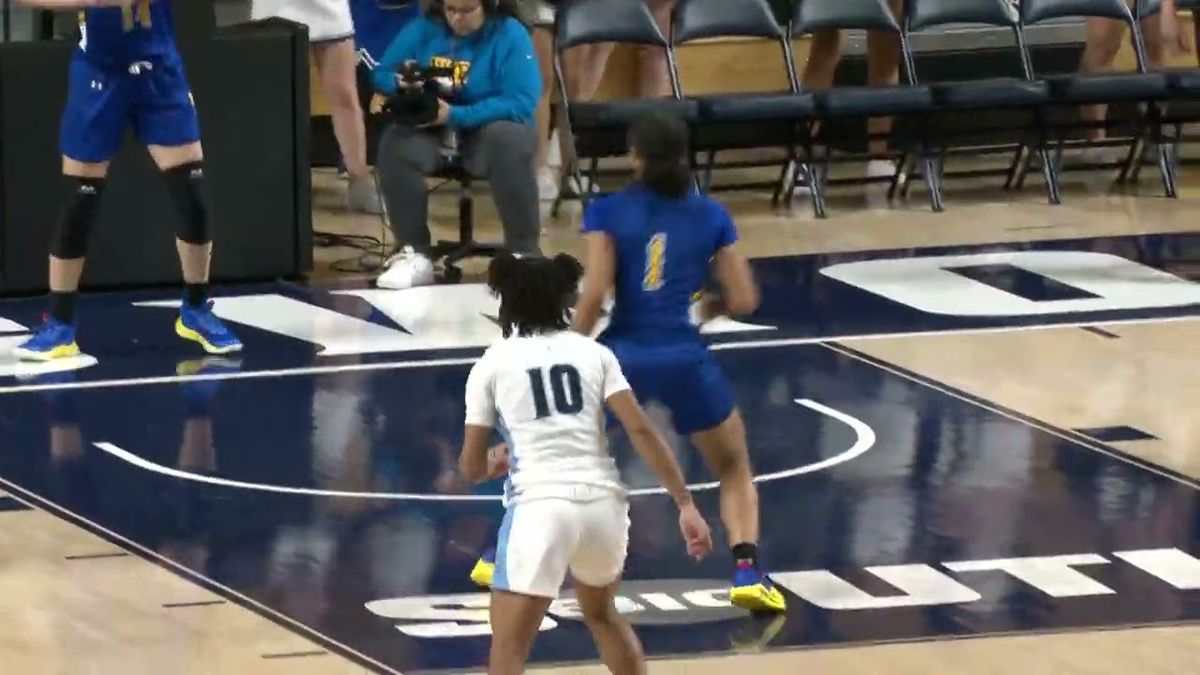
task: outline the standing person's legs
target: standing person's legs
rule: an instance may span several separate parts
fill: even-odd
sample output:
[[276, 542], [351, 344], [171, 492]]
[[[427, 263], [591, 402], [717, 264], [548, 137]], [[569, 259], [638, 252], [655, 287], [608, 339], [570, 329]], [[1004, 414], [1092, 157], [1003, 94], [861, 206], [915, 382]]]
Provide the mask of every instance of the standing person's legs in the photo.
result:
[[538, 25], [533, 28], [532, 37], [542, 79], [542, 94], [536, 109], [536, 123], [538, 147], [534, 162], [538, 178], [539, 195], [542, 200], [552, 200], [557, 196], [558, 188], [557, 177], [553, 175], [548, 161], [551, 138], [552, 108], [551, 103], [555, 93], [555, 80], [553, 64], [554, 51], [553, 46], [553, 26]]
[[506, 247], [517, 253], [540, 254], [540, 221], [537, 179], [532, 165], [537, 151], [537, 132], [532, 126], [506, 121], [488, 123], [464, 138], [462, 148], [464, 165], [472, 174], [485, 177], [489, 182], [503, 228]]
[[367, 161], [364, 116], [359, 96], [356, 67], [358, 58], [351, 38], [313, 43], [312, 52], [320, 79], [323, 93], [329, 105], [333, 128], [350, 181], [348, 192], [348, 205], [351, 209], [369, 213], [379, 213], [381, 209], [379, 195]]
[[[653, 98], [669, 96], [672, 94], [667, 60], [665, 50], [658, 47], [647, 46], [639, 48], [639, 77], [638, 96], [644, 98]], [[647, 4], [664, 36], [669, 35], [671, 15], [676, 0], [646, 0]]]
[[[1087, 75], [1111, 70], [1125, 34], [1126, 26], [1123, 21], [1090, 17], [1086, 22], [1085, 48], [1081, 56], [1078, 73]], [[1162, 67], [1164, 60], [1164, 50], [1160, 32], [1160, 19], [1157, 14], [1142, 21], [1142, 31], [1145, 41], [1148, 69], [1157, 69]], [[1085, 130], [1085, 137], [1092, 141], [1104, 140], [1107, 131], [1101, 124], [1106, 121], [1108, 107], [1105, 103], [1080, 107], [1081, 121], [1095, 125]], [[1134, 0], [1128, 0], [1131, 7]]]
[[386, 269], [375, 282], [380, 288], [401, 289], [433, 283], [433, 265], [430, 259], [431, 237], [428, 222], [428, 195], [425, 178], [436, 169], [440, 160], [440, 144], [432, 134], [393, 122], [385, 128], [380, 137], [377, 161], [377, 171], [390, 226], [396, 239], [402, 246], [400, 252], [387, 262]]
[[[901, 44], [899, 34], [885, 31], [868, 31], [867, 46], [868, 84], [872, 86], [893, 86], [898, 84], [901, 58]], [[869, 144], [869, 152], [880, 159], [869, 160], [867, 172], [870, 177], [892, 176], [895, 172], [895, 166], [890, 160], [882, 159], [888, 150], [888, 140], [881, 135], [891, 134], [894, 118], [886, 117], [875, 117], [868, 120], [868, 132], [873, 135], [880, 134], [880, 138], [873, 139]], [[903, 15], [903, 0], [890, 0], [889, 5], [899, 21]]]

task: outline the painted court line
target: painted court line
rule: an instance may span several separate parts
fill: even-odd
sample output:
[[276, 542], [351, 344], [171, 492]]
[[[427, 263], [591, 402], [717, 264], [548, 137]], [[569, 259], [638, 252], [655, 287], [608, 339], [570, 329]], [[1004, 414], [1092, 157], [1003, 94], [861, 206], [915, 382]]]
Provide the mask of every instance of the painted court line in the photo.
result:
[[1006, 408], [982, 398], [947, 386], [871, 356], [857, 352], [852, 348], [834, 343], [824, 343], [826, 348], [957, 399], [1063, 439], [1121, 462], [1200, 491], [1200, 483], [1191, 478], [1160, 467], [1148, 461], [1134, 458], [1112, 450], [1077, 432], [1069, 432], [1037, 419], [1030, 415]]
[[[109, 442], [94, 442], [95, 447], [119, 459], [144, 470], [178, 479], [207, 484], [265, 492], [323, 497], [408, 501], [445, 502], [492, 502], [501, 500], [501, 495], [484, 494], [452, 495], [438, 494], [341, 491], [274, 485], [235, 480], [184, 471], [150, 461]], [[870, 426], [850, 415], [808, 399], [796, 399], [795, 403], [842, 422], [854, 431], [856, 438], [851, 447], [840, 453], [817, 462], [754, 477], [754, 483], [764, 483], [819, 471], [854, 459], [870, 450], [876, 444], [876, 434]], [[628, 496], [635, 497], [666, 494], [663, 487], [631, 489]], [[688, 485], [690, 490], [697, 491], [717, 489], [719, 482]]]
[[[119, 378], [89, 381], [14, 385], [0, 386], [0, 394], [13, 394], [68, 389], [93, 389], [179, 383], [183, 382], [255, 379], [302, 376], [361, 371], [410, 369], [474, 364], [478, 359], [478, 355], [466, 357], [356, 364], [347, 364], [190, 375], [174, 375], [133, 378]], [[710, 345], [711, 350], [717, 351], [824, 344], [828, 342], [909, 338], [946, 335], [979, 335], [1056, 329], [1186, 322], [1200, 320], [1200, 315], [1132, 319], [1096, 320], [1084, 322], [1051, 323], [1021, 326], [1012, 326], [835, 336], [752, 340], [726, 342]]]

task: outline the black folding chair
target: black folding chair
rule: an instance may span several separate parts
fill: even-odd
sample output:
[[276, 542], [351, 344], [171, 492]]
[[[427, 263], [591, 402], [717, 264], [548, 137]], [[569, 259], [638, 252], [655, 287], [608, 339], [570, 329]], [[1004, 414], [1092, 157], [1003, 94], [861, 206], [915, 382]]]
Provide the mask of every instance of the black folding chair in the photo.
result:
[[[564, 113], [566, 132], [571, 140], [572, 157], [563, 160], [580, 191], [579, 198], [586, 204], [596, 191], [600, 159], [623, 156], [628, 152], [628, 129], [630, 124], [648, 111], [659, 109], [679, 116], [692, 126], [699, 116], [696, 102], [673, 97], [625, 99], [610, 101], [573, 101], [567, 91], [562, 55], [565, 50], [576, 46], [609, 42], [646, 45], [663, 49], [667, 56], [670, 69], [674, 70], [674, 55], [643, 0], [572, 0], [559, 6], [556, 15], [554, 68]], [[581, 159], [589, 162], [586, 179], [580, 167]], [[560, 195], [552, 207], [555, 215], [565, 196]]]
[[[901, 124], [908, 118], [916, 123], [918, 131], [913, 138], [893, 131], [888, 138], [901, 152], [900, 168], [907, 163], [908, 155], [915, 152], [924, 167], [922, 176], [929, 190], [933, 210], [941, 212], [943, 208], [941, 189], [941, 160], [928, 142], [928, 115], [934, 108], [933, 94], [929, 87], [921, 85], [902, 84], [893, 86], [845, 86], [814, 92], [817, 116], [824, 120], [839, 118], [868, 119], [872, 117], [892, 116]], [[845, 30], [875, 30], [901, 33], [900, 24], [884, 0], [800, 0], [795, 6], [788, 36], [789, 41], [795, 36], [828, 29]], [[833, 142], [838, 140], [829, 130], [832, 125], [823, 123], [816, 139], [824, 148], [820, 169], [813, 168], [810, 189], [822, 190], [827, 182]], [[891, 179], [889, 197], [894, 195], [900, 176], [900, 169]], [[798, 182], [794, 176], [787, 193], [790, 197]]]
[[[1128, 146], [1127, 158], [1118, 164], [1062, 165], [1062, 152], [1066, 131], [1097, 126], [1108, 127], [1105, 121], [1095, 124], [1082, 121], [1049, 123], [1049, 127], [1058, 131], [1058, 142], [1054, 160], [1058, 171], [1074, 168], [1120, 168], [1118, 180], [1123, 180], [1143, 146], [1143, 139], [1161, 138], [1162, 103], [1172, 95], [1166, 73], [1148, 73], [1144, 38], [1137, 20], [1124, 0], [1023, 0], [1020, 4], [1021, 21], [1025, 27], [1063, 18], [1104, 18], [1122, 21], [1130, 27], [1137, 66], [1136, 72], [1054, 75], [1045, 78], [1050, 86], [1051, 104], [1058, 107], [1121, 103], [1132, 103], [1139, 109], [1133, 121], [1134, 129], [1128, 140], [1084, 141], [1078, 145], [1086, 147]], [[1168, 148], [1159, 145], [1159, 164], [1166, 195], [1176, 197], [1174, 166], [1168, 159]], [[1029, 162], [1028, 158], [1017, 179], [1019, 188]]]
[[[945, 174], [958, 177], [996, 175], [1007, 175], [1006, 187], [1010, 187], [1028, 146], [1040, 155], [1049, 203], [1058, 204], [1061, 200], [1057, 174], [1045, 146], [1043, 107], [1051, 100], [1047, 82], [1034, 80], [1032, 67], [1026, 48], [1025, 36], [1016, 9], [1006, 0], [908, 0], [906, 11], [902, 48], [908, 81], [916, 86], [919, 78], [911, 42], [914, 34], [951, 25], [1007, 28], [1013, 32], [1014, 44], [1020, 60], [1019, 77], [992, 77], [970, 80], [927, 83], [932, 91], [935, 104], [934, 143], [943, 148], [958, 148], [961, 154], [994, 154], [1012, 152], [1015, 143], [996, 143], [992, 138], [1017, 132], [1014, 159], [1006, 170], [978, 169]], [[975, 124], [974, 119], [988, 119], [984, 111], [1004, 110], [1003, 123]]]
[[[1184, 124], [1200, 121], [1200, 68], [1192, 67], [1170, 68], [1165, 70], [1170, 91], [1169, 97], [1162, 113], [1162, 133], [1158, 140], [1159, 147], [1167, 147], [1167, 159], [1175, 169], [1180, 163], [1179, 147], [1184, 143], [1200, 139], [1186, 136], [1183, 129]], [[1162, 6], [1161, 0], [1138, 0], [1134, 13], [1139, 21], [1161, 12]], [[1177, 9], [1192, 11], [1194, 20], [1200, 20], [1200, 0], [1176, 0]], [[1131, 180], [1136, 181], [1145, 162], [1137, 161], [1132, 169]], [[1166, 128], [1172, 130], [1169, 135], [1165, 133]]]
[[[815, 113], [815, 98], [807, 94], [800, 94], [791, 45], [766, 0], [678, 0], [673, 12], [670, 41], [672, 49], [693, 41], [722, 37], [763, 38], [777, 42], [781, 50], [781, 71], [786, 78], [787, 89], [783, 91], [686, 96], [699, 104], [699, 115], [692, 141], [692, 151], [704, 154], [702, 186], [706, 191], [774, 187], [772, 203], [778, 203], [791, 165], [807, 173], [808, 167], [795, 165], [792, 160], [798, 144], [804, 146], [807, 156], [811, 156], [811, 144], [807, 124]], [[779, 178], [771, 184], [758, 181], [712, 185], [712, 171], [717, 169], [779, 166]], [[777, 148], [785, 151], [782, 160], [748, 160], [718, 163], [717, 156], [720, 151]], [[686, 97], [679, 68], [671, 68], [672, 86], [678, 98]], [[814, 191], [813, 204], [818, 217], [824, 217], [823, 203]]]

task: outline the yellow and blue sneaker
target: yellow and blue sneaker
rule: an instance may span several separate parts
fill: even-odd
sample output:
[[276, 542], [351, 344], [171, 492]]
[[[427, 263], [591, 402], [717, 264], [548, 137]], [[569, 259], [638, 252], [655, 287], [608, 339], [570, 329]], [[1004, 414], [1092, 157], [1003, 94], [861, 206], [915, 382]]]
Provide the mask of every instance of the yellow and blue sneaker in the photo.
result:
[[176, 334], [181, 338], [199, 343], [206, 352], [212, 354], [225, 354], [240, 351], [243, 345], [237, 338], [212, 311], [213, 303], [210, 301], [202, 305], [194, 306], [182, 303], [180, 313], [175, 325]]
[[470, 574], [470, 580], [480, 587], [490, 588], [493, 582], [496, 562], [496, 553], [495, 549], [487, 549], [476, 563]]
[[752, 611], [782, 612], [786, 610], [786, 602], [782, 594], [762, 571], [749, 560], [739, 560], [735, 569], [730, 595], [730, 600], [733, 605]]
[[13, 354], [19, 359], [29, 361], [50, 361], [55, 359], [72, 357], [80, 355], [80, 350], [75, 340], [75, 326], [65, 323], [47, 315], [42, 326], [26, 341], [13, 349]]

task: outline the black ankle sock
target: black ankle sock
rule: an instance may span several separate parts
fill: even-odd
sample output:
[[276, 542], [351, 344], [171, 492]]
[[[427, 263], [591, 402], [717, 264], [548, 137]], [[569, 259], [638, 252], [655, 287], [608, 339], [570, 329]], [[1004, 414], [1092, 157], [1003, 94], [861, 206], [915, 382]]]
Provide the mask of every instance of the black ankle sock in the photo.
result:
[[75, 301], [77, 296], [77, 292], [52, 292], [50, 299], [50, 312], [51, 316], [60, 322], [70, 325], [74, 323], [75, 313]]
[[751, 566], [758, 567], [758, 556], [757, 545], [752, 543], [740, 543], [732, 546], [732, 555], [736, 564], [740, 564], [744, 561], [748, 561]]
[[185, 290], [184, 294], [186, 304], [192, 307], [198, 307], [204, 305], [208, 299], [208, 283], [198, 283], [196, 284], [185, 284]]

